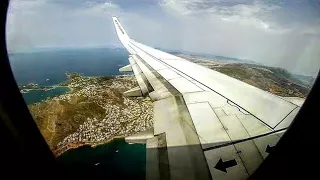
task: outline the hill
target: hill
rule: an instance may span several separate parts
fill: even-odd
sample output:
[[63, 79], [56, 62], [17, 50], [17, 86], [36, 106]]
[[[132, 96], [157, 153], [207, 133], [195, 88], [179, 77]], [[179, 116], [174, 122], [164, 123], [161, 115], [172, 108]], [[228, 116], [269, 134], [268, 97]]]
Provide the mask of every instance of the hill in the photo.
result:
[[309, 92], [311, 87], [314, 80], [308, 77], [293, 75], [288, 71], [282, 68], [265, 66], [257, 63], [253, 63], [243, 60], [239, 60], [232, 58], [221, 58], [215, 56], [211, 58], [205, 57], [200, 57], [192, 55], [179, 54], [178, 56], [188, 60], [232, 77], [242, 81], [251, 85], [279, 96], [292, 97], [298, 97], [305, 98]]

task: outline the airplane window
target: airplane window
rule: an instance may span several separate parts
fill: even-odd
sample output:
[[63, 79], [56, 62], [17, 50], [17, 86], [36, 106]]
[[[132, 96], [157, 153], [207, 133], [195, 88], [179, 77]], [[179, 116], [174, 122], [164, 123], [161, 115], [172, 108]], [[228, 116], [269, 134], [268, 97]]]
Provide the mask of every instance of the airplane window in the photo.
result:
[[223, 1], [201, 0], [165, 0], [153, 1], [137, 0], [133, 2], [101, 0], [84, 1], [72, 0], [67, 1], [55, 0], [12, 0], [8, 9], [6, 29], [6, 40], [11, 67], [26, 104], [44, 138], [61, 166], [69, 175], [76, 177], [89, 176], [93, 178], [114, 176], [123, 179], [162, 179], [174, 177], [178, 174], [199, 179], [221, 178], [234, 179], [246, 179], [254, 172], [273, 149], [294, 118], [305, 101], [319, 71], [320, 41], [319, 37], [320, 4], [316, 0], [268, 1], [255, 1], [227, 0]]

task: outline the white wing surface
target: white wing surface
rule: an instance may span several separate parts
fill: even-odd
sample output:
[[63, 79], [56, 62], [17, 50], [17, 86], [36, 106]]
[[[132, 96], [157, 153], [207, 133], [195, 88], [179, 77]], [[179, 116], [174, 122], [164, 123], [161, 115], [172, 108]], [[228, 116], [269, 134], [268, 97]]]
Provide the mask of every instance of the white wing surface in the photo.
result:
[[[116, 17], [112, 17], [118, 37], [130, 55], [129, 59], [130, 65], [123, 68], [133, 71], [137, 79], [139, 87], [126, 92], [125, 95], [132, 96], [150, 96], [154, 104], [154, 126], [151, 137], [144, 135], [147, 146], [147, 179], [154, 179], [246, 179], [252, 174], [272, 150], [299, 110], [301, 103], [293, 103], [300, 100], [293, 101], [287, 98], [282, 98], [220, 73], [193, 63], [184, 59], [139, 43], [130, 38]], [[136, 135], [128, 138], [141, 140], [142, 135]]]

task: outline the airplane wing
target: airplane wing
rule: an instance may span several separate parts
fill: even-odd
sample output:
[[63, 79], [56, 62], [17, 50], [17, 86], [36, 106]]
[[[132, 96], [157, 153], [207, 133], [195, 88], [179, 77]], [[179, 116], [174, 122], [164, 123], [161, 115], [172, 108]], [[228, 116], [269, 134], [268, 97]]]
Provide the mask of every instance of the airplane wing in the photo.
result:
[[154, 128], [146, 132], [139, 133], [125, 139], [129, 142], [145, 142], [147, 147], [147, 179], [247, 179], [258, 167], [273, 149], [284, 132], [300, 109], [302, 100], [279, 97], [223, 74], [196, 64], [184, 59], [139, 43], [130, 38], [116, 17], [112, 18], [120, 41], [129, 52], [129, 65], [119, 71], [133, 71], [140, 86], [123, 93], [128, 96], [148, 96], [152, 99], [154, 106]]

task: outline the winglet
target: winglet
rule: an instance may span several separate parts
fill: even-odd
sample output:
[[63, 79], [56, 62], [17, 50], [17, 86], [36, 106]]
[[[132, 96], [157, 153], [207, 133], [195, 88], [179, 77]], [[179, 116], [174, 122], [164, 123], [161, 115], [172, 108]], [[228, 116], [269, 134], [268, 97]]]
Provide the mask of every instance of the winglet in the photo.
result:
[[112, 17], [113, 21], [118, 37], [119, 38], [121, 42], [129, 40], [129, 37], [124, 29], [120, 23], [120, 21], [116, 18], [118, 17]]

